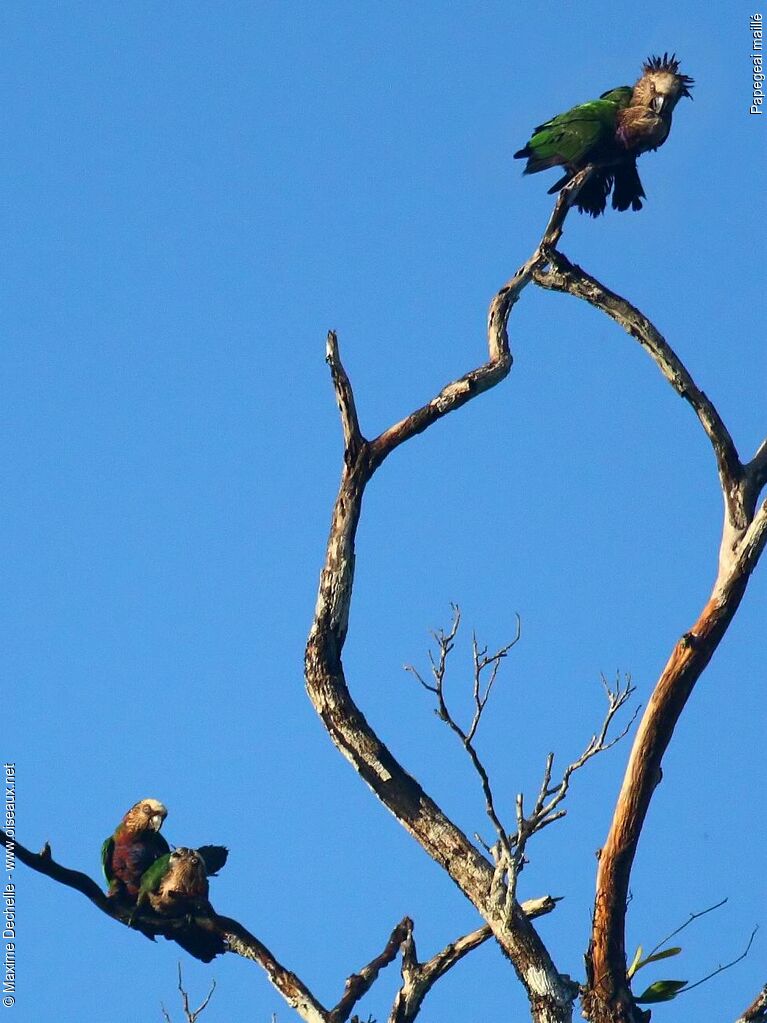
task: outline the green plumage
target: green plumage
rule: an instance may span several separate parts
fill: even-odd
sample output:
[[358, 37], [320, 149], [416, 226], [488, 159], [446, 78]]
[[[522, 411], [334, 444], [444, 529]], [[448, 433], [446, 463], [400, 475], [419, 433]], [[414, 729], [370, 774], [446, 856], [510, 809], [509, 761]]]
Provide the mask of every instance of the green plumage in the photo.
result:
[[609, 148], [614, 137], [618, 111], [629, 104], [633, 89], [627, 85], [609, 91], [596, 100], [579, 105], [537, 127], [526, 147], [518, 153], [517, 157], [525, 156], [529, 159], [524, 173], [531, 174], [555, 165], [582, 163], [586, 157], [597, 158], [600, 152]]
[[109, 886], [115, 877], [111, 869], [111, 858], [114, 847], [114, 838], [111, 836], [104, 840], [101, 850], [101, 861], [103, 874]]
[[656, 149], [664, 143], [670, 131], [673, 111], [681, 96], [691, 97], [692, 78], [679, 72], [679, 62], [674, 54], [664, 53], [662, 57], [651, 57], [644, 63], [642, 75], [633, 86], [621, 86], [604, 93], [599, 98], [576, 106], [537, 126], [525, 147], [514, 154], [515, 158], [526, 159], [525, 174], [533, 174], [555, 166], [563, 168], [565, 172], [549, 190], [550, 194], [559, 191], [581, 171], [590, 166], [591, 171], [573, 200], [580, 210], [596, 217], [604, 212], [607, 198], [612, 191], [612, 205], [616, 210], [641, 209], [645, 194], [637, 172], [636, 159], [644, 153]]
[[205, 846], [198, 850], [180, 847], [157, 859], [142, 875], [136, 906], [136, 913], [145, 912], [148, 906], [155, 914], [168, 920], [169, 928], [165, 936], [173, 940], [201, 961], [208, 962], [226, 949], [222, 935], [207, 928], [198, 921], [200, 917], [211, 919], [215, 915], [209, 900], [208, 871], [213, 872], [223, 866], [227, 857], [227, 851], [224, 847]]
[[[150, 893], [156, 892], [171, 867], [171, 855], [170, 851], [156, 860], [142, 875], [139, 890], [138, 901], [141, 905]], [[216, 876], [219, 870], [223, 868], [228, 858], [228, 850], [221, 846], [208, 845], [199, 847], [196, 851], [202, 862], [206, 877]]]
[[159, 886], [168, 871], [169, 867], [171, 854], [167, 853], [156, 860], [142, 875], [139, 890], [138, 902], [143, 903], [144, 899], [150, 892], [154, 892]]

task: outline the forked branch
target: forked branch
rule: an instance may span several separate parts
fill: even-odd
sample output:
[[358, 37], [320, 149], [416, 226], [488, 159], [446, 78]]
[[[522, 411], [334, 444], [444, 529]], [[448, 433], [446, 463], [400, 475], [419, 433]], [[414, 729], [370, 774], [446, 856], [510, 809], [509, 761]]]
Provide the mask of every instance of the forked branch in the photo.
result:
[[[402, 946], [402, 965], [401, 969], [403, 981], [393, 1004], [388, 1023], [411, 1023], [416, 1018], [424, 999], [435, 983], [467, 955], [492, 937], [492, 930], [487, 924], [452, 942], [426, 962], [418, 962], [412, 925], [409, 929]], [[537, 899], [527, 900], [521, 905], [524, 912], [530, 919], [550, 913], [559, 900], [549, 896]]]
[[531, 837], [549, 825], [563, 818], [567, 811], [561, 805], [566, 799], [573, 775], [596, 756], [612, 748], [627, 735], [639, 711], [638, 707], [621, 731], [609, 739], [608, 734], [616, 715], [631, 698], [635, 690], [628, 675], [622, 685], [619, 675], [613, 690], [605, 677], [601, 676], [602, 685], [608, 702], [608, 707], [599, 732], [592, 736], [581, 755], [566, 767], [559, 781], [552, 784], [554, 753], [548, 753], [543, 778], [535, 803], [529, 815], [525, 814], [523, 794], [517, 794], [516, 806], [517, 831], [514, 837], [509, 889], [511, 898], [515, 893], [518, 876], [524, 864], [527, 845]]
[[[257, 963], [263, 968], [272, 984], [288, 1004], [307, 1023], [346, 1023], [357, 1003], [367, 994], [382, 970], [392, 962], [412, 934], [413, 923], [406, 917], [395, 927], [382, 952], [347, 979], [342, 996], [334, 1008], [325, 1008], [301, 979], [281, 964], [266, 946], [236, 920], [213, 913], [208, 916], [196, 916], [192, 922], [195, 927], [215, 937], [220, 943], [221, 951], [229, 951]], [[132, 908], [106, 896], [95, 881], [83, 873], [64, 867], [55, 861], [47, 842], [40, 854], [33, 853], [18, 842], [13, 842], [16, 858], [31, 869], [83, 894], [103, 912], [118, 922], [134, 927], [153, 940], [157, 934], [172, 940], [181, 937], [191, 924], [188, 918], [163, 918], [146, 911], [137, 912]], [[416, 995], [407, 999], [409, 1021], [414, 1019], [424, 998], [436, 979], [492, 934], [488, 927], [478, 932], [458, 940], [419, 970]], [[549, 896], [524, 902], [520, 910], [530, 919], [550, 913], [559, 901]], [[186, 1017], [197, 1019], [207, 1006], [215, 988], [214, 982], [205, 1000], [195, 1011], [191, 1009], [187, 993], [184, 989], [179, 964], [179, 988]], [[7, 834], [0, 829], [0, 843], [5, 846], [10, 844]], [[168, 1012], [163, 1008], [163, 1014], [168, 1020]]]
[[[519, 911], [512, 884], [506, 886], [507, 900], [499, 907], [499, 873], [519, 870], [526, 831], [557, 818], [572, 772], [565, 773], [558, 787], [551, 789], [549, 764], [533, 815], [526, 816], [521, 798], [517, 808], [517, 832], [513, 842], [505, 835], [481, 761], [474, 755], [498, 839], [490, 859], [484, 857], [397, 761], [369, 725], [349, 694], [341, 660], [352, 593], [355, 541], [365, 487], [380, 464], [398, 446], [506, 377], [511, 365], [507, 328], [510, 311], [530, 279], [547, 289], [569, 292], [608, 314], [642, 344], [673, 388], [691, 404], [714, 450], [726, 509], [718, 572], [711, 598], [690, 631], [680, 638], [650, 700], [638, 730], [610, 832], [600, 857], [585, 1009], [593, 1023], [637, 1023], [646, 1016], [633, 1001], [627, 982], [624, 937], [626, 902], [632, 862], [653, 791], [661, 776], [661, 761], [684, 705], [731, 621], [767, 539], [767, 502], [756, 508], [767, 477], [767, 448], [764, 443], [745, 466], [719, 413], [657, 329], [635, 308], [570, 262], [556, 249], [569, 206], [592, 171], [589, 167], [561, 191], [547, 229], [534, 253], [492, 300], [488, 317], [488, 362], [443, 388], [435, 398], [370, 441], [358, 439], [351, 386], [342, 368], [334, 334], [328, 353], [345, 431], [344, 469], [333, 516], [314, 620], [306, 651], [307, 690], [333, 741], [398, 820], [448, 873], [482, 914], [514, 966], [530, 998], [533, 1020], [562, 1021], [571, 1020], [574, 988], [557, 970], [530, 922]], [[470, 755], [486, 692], [475, 695], [475, 720], [467, 729], [453, 726]]]
[[492, 893], [495, 869], [401, 765], [371, 727], [351, 697], [344, 674], [342, 653], [347, 631], [354, 576], [355, 543], [365, 489], [377, 468], [396, 448], [504, 379], [512, 364], [507, 327], [511, 310], [536, 270], [549, 260], [549, 248], [557, 243], [570, 205], [592, 171], [588, 167], [561, 191], [543, 238], [529, 259], [498, 292], [490, 304], [487, 327], [488, 361], [445, 386], [434, 398], [369, 441], [359, 431], [352, 387], [342, 365], [336, 334], [329, 334], [327, 355], [345, 434], [342, 478], [333, 511], [325, 561], [320, 578], [316, 608], [305, 654], [306, 689], [333, 742], [373, 791], [431, 857], [440, 863], [493, 929], [493, 933], [512, 962], [530, 998], [534, 1019], [544, 1021], [569, 1020], [577, 988], [557, 971], [536, 930], [517, 904], [512, 907], [511, 918], [499, 915]]
[[474, 744], [474, 739], [503, 660], [520, 639], [521, 629], [519, 617], [515, 636], [510, 642], [492, 653], [478, 643], [476, 635], [472, 636], [473, 680], [472, 684], [473, 716], [468, 726], [463, 726], [450, 708], [445, 692], [448, 664], [460, 628], [461, 616], [459, 606], [452, 604], [453, 619], [449, 630], [438, 629], [431, 634], [438, 647], [435, 655], [430, 649], [431, 680], [427, 680], [412, 664], [404, 667], [436, 700], [436, 714], [458, 738], [465, 750], [480, 781], [485, 800], [485, 810], [496, 834], [494, 846], [481, 843], [495, 863], [493, 896], [508, 918], [512, 914], [518, 876], [526, 860], [526, 850], [529, 839], [548, 825], [564, 817], [567, 811], [560, 807], [567, 796], [572, 776], [598, 754], [610, 749], [626, 735], [637, 716], [639, 707], [620, 733], [608, 740], [608, 733], [616, 715], [635, 692], [628, 678], [623, 685], [619, 675], [614, 691], [602, 675], [602, 683], [609, 705], [599, 732], [593, 736], [580, 756], [565, 768], [560, 781], [552, 783], [554, 753], [547, 756], [542, 784], [531, 813], [525, 815], [523, 794], [518, 794], [516, 800], [516, 833], [511, 833], [499, 816], [488, 772]]
[[490, 655], [487, 647], [480, 648], [475, 634], [472, 639], [473, 669], [472, 695], [474, 707], [472, 719], [467, 729], [463, 728], [448, 706], [445, 691], [445, 685], [448, 662], [460, 626], [461, 614], [457, 605], [453, 605], [453, 620], [449, 632], [439, 629], [432, 634], [437, 646], [437, 657], [429, 651], [432, 681], [428, 683], [413, 665], [406, 665], [406, 669], [428, 691], [435, 695], [437, 703], [436, 713], [458, 738], [463, 746], [480, 780], [485, 800], [486, 813], [494, 828], [505, 865], [512, 857], [508, 833], [498, 816], [488, 773], [474, 745], [474, 738], [497, 677], [500, 664], [521, 637], [521, 625], [518, 617], [515, 637], [507, 644]]
[[[211, 982], [211, 986], [205, 998], [196, 1009], [192, 1009], [189, 1000], [189, 995], [183, 985], [182, 970], [180, 961], [178, 967], [178, 988], [182, 1003], [182, 1009], [187, 1023], [196, 1023], [209, 1004], [216, 987], [216, 983], [215, 979]], [[166, 1023], [172, 1023], [171, 1017], [163, 1005], [160, 1006]]]

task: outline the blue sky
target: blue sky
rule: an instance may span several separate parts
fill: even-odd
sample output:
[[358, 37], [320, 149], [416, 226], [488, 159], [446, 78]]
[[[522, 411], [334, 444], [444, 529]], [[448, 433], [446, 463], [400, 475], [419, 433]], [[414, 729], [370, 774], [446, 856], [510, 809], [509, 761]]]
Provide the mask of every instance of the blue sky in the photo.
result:
[[[765, 124], [750, 115], [749, 6], [472, 4], [103, 3], [5, 5], [2, 18], [3, 152], [2, 652], [4, 757], [18, 764], [18, 839], [97, 877], [100, 844], [134, 800], [151, 794], [168, 805], [167, 837], [178, 844], [226, 843], [233, 851], [211, 894], [216, 907], [247, 925], [328, 1004], [336, 1002], [346, 976], [378, 952], [396, 921], [411, 914], [424, 958], [478, 923], [473, 909], [373, 798], [330, 744], [303, 691], [302, 657], [341, 459], [340, 427], [323, 357], [326, 329], [337, 328], [365, 432], [372, 436], [484, 359], [484, 316], [493, 293], [533, 251], [550, 212], [549, 175], [524, 179], [512, 156], [542, 119], [636, 77], [647, 54], [675, 49], [695, 83], [694, 103], [680, 102], [669, 143], [639, 164], [648, 200], [642, 212], [567, 221], [565, 253], [644, 310], [675, 347], [749, 458], [767, 430], [762, 312]], [[703, 607], [715, 570], [721, 511], [713, 458], [695, 418], [630, 339], [591, 308], [529, 287], [511, 319], [514, 368], [506, 383], [395, 453], [367, 493], [345, 667], [356, 699], [397, 756], [462, 828], [486, 832], [480, 791], [465, 759], [401, 664], [424, 664], [429, 629], [448, 622], [450, 600], [489, 645], [510, 639], [518, 611], [524, 628], [479, 736], [502, 805], [511, 816], [515, 792], [536, 787], [549, 748], [563, 761], [577, 756], [602, 715], [600, 672], [630, 671], [644, 703], [673, 643]], [[739, 953], [763, 911], [765, 566], [760, 566], [735, 623], [693, 698], [668, 756], [633, 875], [628, 944], [650, 946], [693, 913], [727, 896], [728, 905], [683, 935], [684, 957], [656, 975], [695, 979]], [[117, 1023], [159, 1020], [161, 999], [176, 1017], [176, 946], [150, 943], [98, 914], [82, 897], [19, 867], [18, 1021], [64, 1018]], [[567, 819], [535, 842], [520, 894], [566, 896], [541, 929], [561, 969], [581, 977], [598, 847], [603, 839], [629, 747], [619, 746], [575, 780]], [[525, 1017], [525, 1000], [507, 963], [488, 945], [458, 967], [430, 994], [421, 1018], [449, 1023]], [[229, 955], [208, 967], [183, 958], [193, 997], [219, 983], [205, 1020], [294, 1018], [257, 968]], [[764, 982], [764, 930], [747, 961], [653, 1017], [686, 1022], [734, 1018]], [[392, 966], [359, 1010], [385, 1019], [398, 978]], [[452, 680], [460, 706], [468, 649]]]

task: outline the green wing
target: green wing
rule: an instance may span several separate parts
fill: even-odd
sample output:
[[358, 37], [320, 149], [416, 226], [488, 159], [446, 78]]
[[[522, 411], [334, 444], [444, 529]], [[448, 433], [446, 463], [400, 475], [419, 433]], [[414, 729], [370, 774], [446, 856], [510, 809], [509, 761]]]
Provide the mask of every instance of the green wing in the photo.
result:
[[114, 837], [111, 836], [102, 843], [101, 858], [103, 874], [110, 885], [114, 876], [111, 870], [111, 860], [114, 847]]
[[600, 99], [581, 104], [536, 127], [530, 140], [525, 148], [514, 155], [518, 157], [528, 157], [529, 163], [525, 173], [532, 173], [557, 164], [577, 165], [585, 160], [589, 154], [603, 143], [608, 143], [613, 135], [618, 111], [629, 104], [633, 90], [626, 86], [607, 91]]
[[171, 854], [167, 853], [156, 860], [143, 874], [141, 878], [139, 892], [139, 900], [148, 893], [156, 890], [159, 886], [168, 869]]
[[633, 92], [633, 88], [629, 86], [623, 86], [607, 91], [600, 96], [600, 100], [608, 100], [616, 104], [617, 108], [620, 109], [629, 105]]

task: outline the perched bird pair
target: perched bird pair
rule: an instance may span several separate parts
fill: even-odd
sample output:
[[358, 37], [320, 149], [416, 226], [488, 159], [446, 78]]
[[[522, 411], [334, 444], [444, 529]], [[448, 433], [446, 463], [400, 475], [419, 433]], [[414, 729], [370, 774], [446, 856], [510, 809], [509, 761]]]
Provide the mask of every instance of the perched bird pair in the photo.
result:
[[148, 905], [159, 915], [173, 918], [186, 917], [189, 924], [184, 931], [174, 930], [173, 938], [193, 955], [206, 962], [224, 950], [223, 941], [194, 925], [193, 916], [213, 914], [209, 899], [208, 877], [216, 874], [226, 863], [228, 851], [225, 847], [209, 845], [194, 849], [180, 846], [172, 851], [160, 831], [167, 814], [165, 806], [157, 800], [148, 798], [140, 801], [128, 810], [112, 835], [102, 845], [102, 865], [108, 885], [108, 896], [135, 907], [134, 915]]
[[515, 158], [527, 158], [524, 174], [531, 174], [556, 166], [564, 167], [566, 172], [549, 190], [549, 195], [558, 192], [580, 171], [591, 163], [596, 169], [577, 196], [576, 203], [580, 211], [595, 217], [603, 213], [611, 190], [613, 208], [620, 211], [642, 209], [641, 199], [646, 197], [637, 171], [636, 160], [642, 153], [656, 149], [664, 143], [670, 131], [673, 111], [681, 96], [689, 97], [693, 79], [680, 73], [677, 56], [652, 56], [643, 64], [643, 73], [634, 86], [622, 86], [604, 93], [599, 99], [579, 105], [538, 126], [526, 146], [514, 154]]

